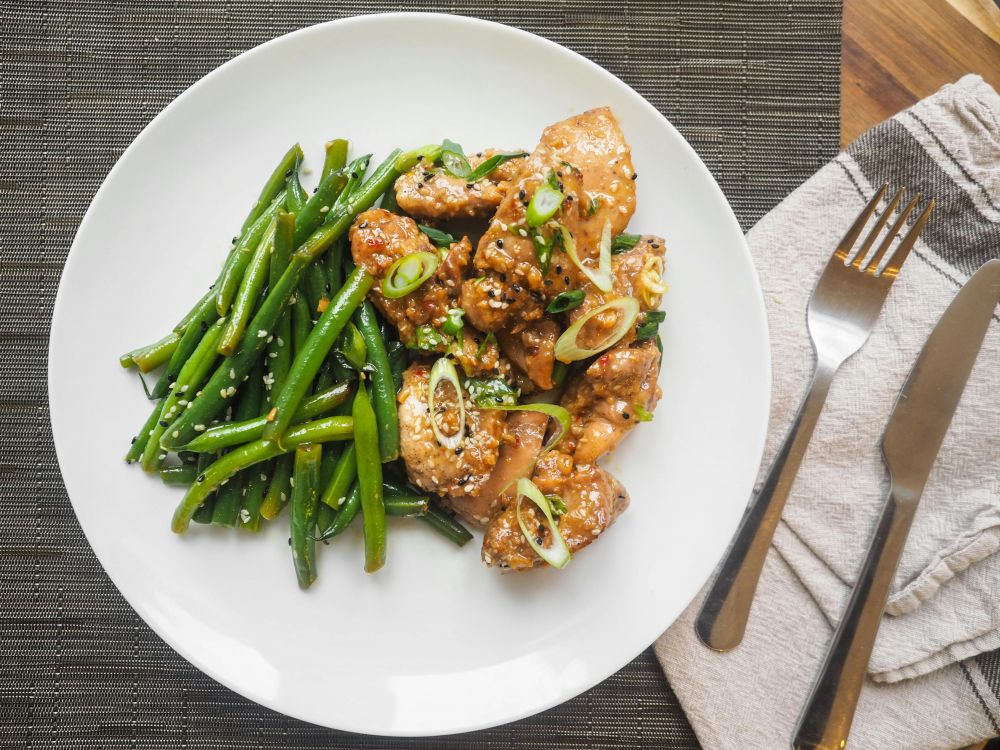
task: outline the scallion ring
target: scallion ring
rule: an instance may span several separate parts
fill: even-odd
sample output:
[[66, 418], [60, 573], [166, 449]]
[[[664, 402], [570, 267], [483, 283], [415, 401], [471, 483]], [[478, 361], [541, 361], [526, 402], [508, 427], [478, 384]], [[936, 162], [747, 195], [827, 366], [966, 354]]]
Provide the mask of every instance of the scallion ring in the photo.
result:
[[613, 283], [611, 268], [611, 233], [610, 222], [605, 222], [599, 246], [598, 270], [595, 270], [584, 265], [577, 253], [574, 239], [568, 229], [561, 224], [558, 225], [562, 240], [563, 249], [577, 268], [601, 291], [606, 293], [612, 291]]
[[[448, 449], [454, 450], [460, 446], [464, 438], [466, 422], [463, 392], [456, 368], [450, 359], [446, 357], [441, 357], [434, 364], [431, 371], [428, 389], [428, 402], [429, 416], [433, 433], [439, 444]], [[459, 421], [457, 430], [451, 435], [445, 436], [438, 427], [435, 405], [435, 396], [438, 385], [443, 381], [450, 383], [454, 388], [458, 407]]]
[[[556, 524], [553, 515], [551, 505], [545, 496], [532, 481], [526, 478], [520, 478], [517, 483], [516, 513], [518, 524], [528, 544], [546, 563], [555, 568], [562, 569], [568, 564], [571, 558], [571, 553]], [[521, 510], [522, 501], [525, 497], [534, 503], [545, 517], [552, 539], [551, 547], [544, 548], [536, 539], [536, 533], [528, 529]]]
[[427, 251], [419, 251], [399, 258], [390, 266], [382, 284], [382, 290], [385, 297], [391, 299], [401, 298], [417, 289], [437, 270], [440, 260], [437, 254]]
[[[630, 296], [616, 299], [589, 312], [573, 323], [558, 339], [555, 346], [555, 356], [557, 360], [568, 363], [588, 358], [610, 347], [619, 341], [633, 326], [640, 312], [640, 302]], [[594, 317], [610, 310], [618, 311], [619, 317], [612, 331], [595, 347], [586, 349], [579, 346], [577, 339], [584, 326]]]
[[559, 209], [565, 199], [565, 195], [561, 191], [547, 183], [542, 183], [536, 190], [531, 199], [526, 211], [526, 222], [531, 228], [540, 226], [550, 219]]

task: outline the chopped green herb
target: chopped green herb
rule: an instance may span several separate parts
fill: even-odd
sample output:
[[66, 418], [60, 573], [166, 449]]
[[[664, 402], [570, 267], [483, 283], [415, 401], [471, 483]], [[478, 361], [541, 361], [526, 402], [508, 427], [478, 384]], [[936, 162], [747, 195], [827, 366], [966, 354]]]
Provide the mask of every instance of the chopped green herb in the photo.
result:
[[549, 304], [546, 308], [546, 312], [556, 314], [571, 310], [579, 306], [585, 300], [585, 291], [581, 289], [576, 289], [559, 293]]
[[489, 332], [483, 340], [477, 351], [477, 358], [481, 358], [490, 344], [497, 345], [497, 340], [495, 335], [493, 332]]
[[632, 405], [632, 407], [636, 415], [636, 419], [641, 422], [650, 422], [653, 418], [653, 414], [640, 404], [636, 403]]
[[634, 248], [641, 238], [641, 236], [636, 234], [623, 233], [614, 238], [611, 251], [613, 255], [628, 251]]
[[588, 208], [588, 214], [591, 215], [595, 214], [601, 205], [601, 201], [599, 197], [595, 196], [591, 198]]
[[424, 225], [418, 224], [419, 230], [426, 235], [435, 246], [439, 248], [447, 248], [457, 240], [449, 233]]
[[470, 379], [466, 381], [465, 386], [471, 401], [480, 408], [494, 408], [499, 405], [510, 406], [516, 405], [520, 390], [514, 388], [501, 378], [491, 378], [489, 379]]
[[360, 332], [353, 322], [348, 322], [337, 340], [335, 351], [341, 354], [351, 368], [359, 371], [364, 368], [367, 356], [367, 348], [364, 340]]
[[545, 497], [548, 501], [554, 515], [559, 516], [564, 515], [569, 510], [560, 496], [553, 494], [546, 494]]
[[423, 325], [416, 328], [414, 341], [411, 347], [423, 351], [439, 351], [447, 346], [447, 341], [443, 334], [429, 325]]
[[452, 308], [446, 312], [445, 320], [442, 326], [442, 330], [446, 333], [455, 336], [461, 332], [464, 326], [463, 319], [465, 312], [463, 308]]
[[652, 338], [657, 335], [659, 326], [665, 318], [665, 312], [660, 310], [650, 310], [645, 315], [645, 320], [636, 327], [636, 339], [641, 341]]
[[505, 153], [495, 154], [486, 159], [468, 174], [465, 178], [469, 183], [474, 183], [486, 177], [490, 174], [497, 168], [508, 161], [526, 156], [528, 152], [514, 152], [510, 153]]

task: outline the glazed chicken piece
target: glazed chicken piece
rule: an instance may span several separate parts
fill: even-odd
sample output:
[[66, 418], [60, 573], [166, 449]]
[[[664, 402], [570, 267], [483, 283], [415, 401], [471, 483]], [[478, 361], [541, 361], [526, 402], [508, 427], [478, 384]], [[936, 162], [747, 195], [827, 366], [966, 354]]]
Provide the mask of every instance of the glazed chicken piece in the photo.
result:
[[[474, 183], [469, 183], [440, 169], [418, 165], [400, 177], [395, 183], [396, 199], [399, 206], [408, 214], [422, 220], [452, 220], [462, 218], [483, 219], [492, 215], [510, 187], [510, 182], [519, 172], [523, 158], [506, 161], [484, 178]], [[486, 150], [468, 158], [473, 170], [488, 158], [500, 152], [496, 150]]]
[[563, 252], [554, 251], [547, 275], [542, 273], [536, 254], [535, 244], [525, 224], [526, 209], [538, 187], [553, 177], [566, 197], [553, 219], [565, 226], [574, 239], [579, 258], [594, 258], [606, 223], [614, 236], [623, 231], [635, 210], [635, 173], [627, 143], [609, 108], [593, 109], [548, 127], [533, 153], [527, 157], [479, 244], [475, 258], [476, 278], [464, 283], [461, 302], [470, 321], [480, 330], [516, 332], [542, 316], [545, 302], [565, 290], [579, 286], [578, 271]]
[[495, 515], [504, 501], [510, 497], [515, 483], [519, 478], [530, 475], [542, 448], [549, 417], [538, 412], [518, 411], [509, 414], [497, 462], [489, 478], [475, 495], [456, 495], [445, 498], [445, 503], [472, 524], [483, 526]]
[[416, 290], [398, 299], [388, 299], [383, 295], [382, 284], [388, 270], [396, 260], [416, 252], [428, 252], [437, 255], [437, 250], [413, 220], [381, 209], [371, 209], [358, 216], [349, 232], [352, 256], [356, 264], [370, 273], [376, 279], [369, 296], [386, 318], [397, 327], [401, 340], [408, 345], [414, 343], [417, 327], [430, 324], [437, 329], [444, 321], [448, 310], [459, 305], [460, 286], [470, 261], [471, 245], [467, 237], [453, 244], [433, 275]]
[[[650, 235], [644, 235], [631, 250], [613, 255], [611, 264], [613, 281], [612, 292], [603, 293], [586, 278], [581, 286], [586, 295], [582, 304], [568, 313], [571, 324], [585, 315], [618, 297], [633, 297], [639, 300], [641, 312], [658, 309], [666, 288], [662, 276], [664, 266], [665, 244], [664, 239]], [[585, 348], [592, 348], [607, 337], [618, 321], [618, 313], [612, 310], [593, 316], [581, 330], [577, 338], [578, 344]], [[634, 340], [636, 328], [632, 327], [618, 343], [627, 344]]]
[[[571, 552], [575, 553], [595, 540], [628, 507], [629, 499], [626, 490], [611, 474], [595, 464], [578, 464], [569, 453], [553, 451], [540, 458], [532, 480], [542, 493], [558, 495], [568, 511], [557, 519], [559, 531]], [[504, 509], [487, 525], [481, 554], [486, 565], [515, 570], [525, 570], [544, 564], [525, 539], [517, 520], [515, 498], [507, 497]], [[536, 541], [547, 548], [551, 543], [551, 536], [544, 517], [531, 501], [522, 499], [522, 515], [528, 528], [536, 533]]]
[[498, 332], [497, 337], [504, 353], [509, 360], [537, 386], [543, 390], [551, 389], [554, 385], [552, 378], [553, 373], [555, 344], [560, 334], [560, 329], [555, 320], [546, 317], [536, 320], [518, 332], [502, 331]]
[[654, 341], [648, 340], [634, 345], [619, 344], [601, 355], [583, 372], [572, 378], [560, 403], [569, 411], [572, 419], [570, 433], [562, 450], [571, 451], [578, 464], [590, 464], [606, 453], [614, 449], [628, 431], [640, 421], [640, 414], [653, 412], [662, 392], [658, 384], [660, 353]]
[[435, 437], [430, 419], [437, 419], [438, 428], [445, 436], [454, 434], [459, 427], [454, 389], [440, 383], [435, 398], [436, 415], [429, 414], [428, 391], [431, 367], [423, 364], [413, 364], [404, 371], [402, 387], [398, 395], [401, 449], [410, 481], [425, 491], [443, 495], [477, 495], [486, 484], [497, 462], [506, 419], [506, 412], [497, 410], [479, 410], [465, 397], [466, 430], [464, 439], [456, 449], [443, 447]]

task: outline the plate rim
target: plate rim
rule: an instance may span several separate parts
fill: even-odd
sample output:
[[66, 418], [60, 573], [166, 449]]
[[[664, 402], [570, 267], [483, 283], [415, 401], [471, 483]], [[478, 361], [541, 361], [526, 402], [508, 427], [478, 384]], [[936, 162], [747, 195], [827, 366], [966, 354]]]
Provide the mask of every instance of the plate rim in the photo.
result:
[[[54, 380], [52, 362], [57, 341], [51, 334], [57, 318], [65, 318], [65, 278], [76, 265], [76, 247], [103, 195], [122, 165], [160, 120], [229, 67], [267, 48], [292, 43], [294, 39], [324, 32], [327, 27], [377, 24], [386, 20], [408, 19], [474, 26], [501, 34], [511, 34], [531, 44], [539, 44], [572, 58], [595, 74], [610, 80], [634, 96], [638, 104], [652, 114], [669, 130], [702, 168], [716, 197], [727, 208], [725, 219], [739, 239], [739, 247], [754, 285], [755, 315], [761, 326], [764, 348], [761, 364], [766, 404], [771, 403], [773, 374], [769, 329], [762, 286], [742, 228], [715, 177], [689, 142], [666, 117], [641, 94], [616, 75], [574, 50], [539, 35], [511, 25], [471, 16], [438, 12], [400, 11], [362, 14], [329, 20], [293, 30], [267, 40], [236, 55], [197, 79], [156, 114], [137, 134], [116, 160], [91, 199], [75, 233], [62, 269], [50, 321], [46, 363], [47, 400], [54, 447], [62, 479], [64, 447], [61, 451], [53, 406]], [[146, 606], [137, 604], [120, 584], [118, 575], [105, 567], [77, 512], [77, 507], [64, 480], [67, 495], [89, 546], [119, 593], [149, 628], [183, 659], [216, 682], [261, 706], [298, 720], [327, 728], [370, 736], [399, 737], [423, 737], [444, 736], [493, 728], [536, 715], [576, 697], [606, 680], [633, 661], [678, 619], [659, 625], [653, 639], [612, 670], [593, 679], [583, 679], [560, 697], [498, 719], [448, 727], [442, 730], [374, 732], [345, 724], [334, 727], [319, 718], [287, 710], [260, 696], [251, 683], [237, 685], [216, 670], [195, 660], [172, 634], [162, 632], [146, 616]], [[758, 426], [759, 463], [763, 456], [768, 428], [768, 412], [765, 408], [762, 424]], [[752, 489], [754, 477], [747, 479], [747, 492]], [[714, 566], [705, 579], [713, 574]]]

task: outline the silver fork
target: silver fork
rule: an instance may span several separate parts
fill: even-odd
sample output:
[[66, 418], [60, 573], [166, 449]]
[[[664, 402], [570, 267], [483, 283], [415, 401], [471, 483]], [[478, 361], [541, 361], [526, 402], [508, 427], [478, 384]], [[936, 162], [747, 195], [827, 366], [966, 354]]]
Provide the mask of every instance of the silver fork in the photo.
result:
[[877, 321], [889, 290], [933, 209], [933, 200], [924, 208], [893, 252], [888, 251], [920, 199], [919, 193], [901, 211], [871, 258], [868, 252], [901, 202], [904, 190], [898, 190], [858, 248], [854, 246], [888, 189], [887, 183], [880, 188], [846, 233], [822, 272], [807, 307], [807, 325], [817, 360], [811, 386], [757, 496], [752, 499], [702, 606], [694, 627], [701, 642], [718, 651], [729, 651], [741, 643], [763, 565], [778, 522], [838, 367], [863, 346]]

